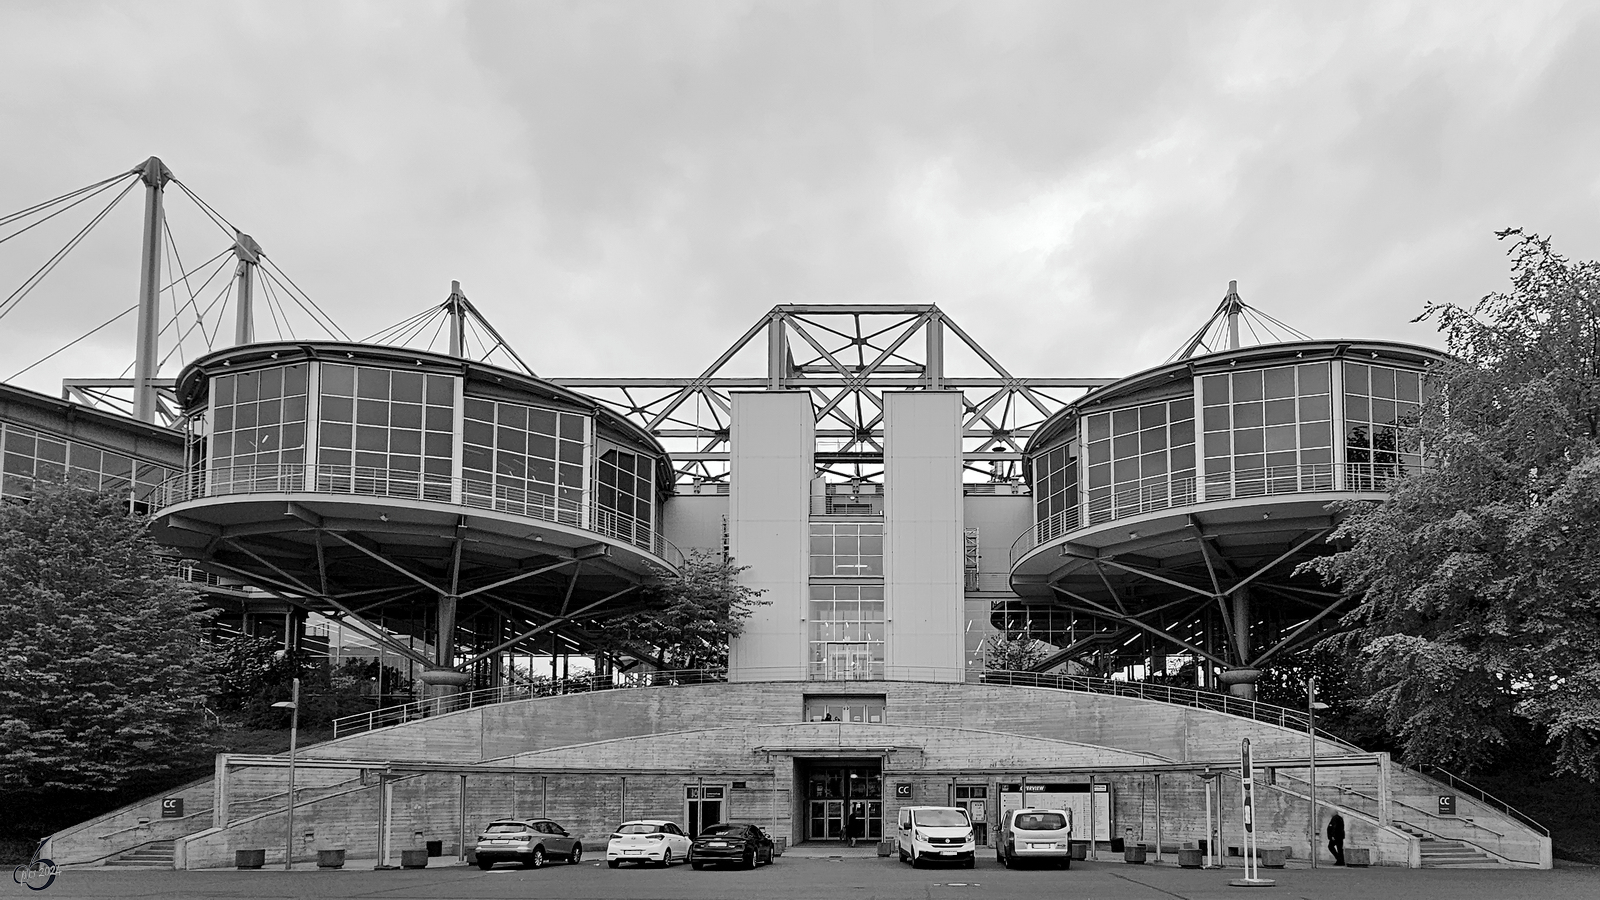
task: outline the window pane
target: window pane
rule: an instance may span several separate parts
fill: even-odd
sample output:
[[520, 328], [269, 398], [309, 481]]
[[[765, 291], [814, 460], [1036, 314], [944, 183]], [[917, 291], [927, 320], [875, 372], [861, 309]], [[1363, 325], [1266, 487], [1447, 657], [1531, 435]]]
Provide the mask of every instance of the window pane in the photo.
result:
[[392, 381], [392, 399], [401, 402], [422, 404], [423, 400], [423, 391], [424, 375], [419, 372], [395, 372]]
[[1231, 382], [1234, 402], [1257, 400], [1263, 399], [1262, 375], [1260, 371], [1237, 372], [1231, 375]]
[[1265, 383], [1265, 395], [1268, 400], [1273, 399], [1292, 398], [1295, 394], [1295, 372], [1293, 368], [1285, 367], [1266, 369], [1263, 374]]
[[1312, 363], [1298, 366], [1299, 386], [1299, 393], [1303, 395], [1329, 392], [1329, 366], [1325, 363]]
[[349, 366], [324, 364], [320, 367], [321, 393], [349, 397], [354, 395], [354, 368]]

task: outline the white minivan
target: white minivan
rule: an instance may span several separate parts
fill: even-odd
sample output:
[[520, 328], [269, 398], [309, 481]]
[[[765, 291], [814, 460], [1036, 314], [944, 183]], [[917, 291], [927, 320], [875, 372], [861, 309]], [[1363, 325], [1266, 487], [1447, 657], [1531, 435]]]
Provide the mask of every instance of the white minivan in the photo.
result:
[[1072, 834], [1072, 810], [1025, 808], [1007, 811], [1004, 815], [995, 841], [997, 860], [1007, 868], [1026, 860], [1053, 861], [1065, 868], [1071, 868], [1070, 846]]
[[966, 868], [975, 868], [976, 849], [974, 829], [966, 811], [955, 807], [912, 806], [900, 808], [896, 838], [900, 862], [911, 862], [913, 867], [920, 867], [925, 861], [962, 862]]

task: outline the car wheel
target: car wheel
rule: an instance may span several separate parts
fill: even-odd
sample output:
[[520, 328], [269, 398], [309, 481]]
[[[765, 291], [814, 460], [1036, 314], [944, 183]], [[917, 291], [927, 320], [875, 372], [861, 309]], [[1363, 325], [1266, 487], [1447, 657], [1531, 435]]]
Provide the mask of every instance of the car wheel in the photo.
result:
[[537, 869], [543, 868], [546, 863], [546, 858], [544, 849], [541, 845], [534, 848], [527, 861], [527, 865], [532, 868]]
[[913, 850], [911, 854], [910, 862], [913, 869], [922, 868], [922, 858]]
[[1071, 866], [1071, 860], [1070, 856], [1062, 859], [1062, 868], [1065, 869], [1070, 870]]
[[482, 870], [486, 871], [492, 868], [494, 864], [494, 862], [490, 860], [483, 860], [481, 859], [477, 861], [477, 866]]
[[756, 855], [754, 850], [749, 850], [746, 854], [743, 860], [742, 867], [748, 870], [750, 869], [754, 869], [756, 865]]
[[661, 868], [669, 868], [673, 863], [672, 851], [668, 848], [664, 850], [662, 859], [659, 864]]
[[620, 860], [608, 860], [607, 863], [608, 867], [612, 869], [617, 869], [620, 865]]
[[902, 849], [897, 848], [899, 860], [902, 864], [909, 862], [906, 852]]
[[569, 863], [574, 864], [578, 864], [582, 862], [583, 849], [581, 844], [574, 844], [573, 848], [569, 856]]
[[976, 865], [976, 860], [975, 856], [970, 858], [965, 861], [965, 868], [970, 869], [975, 869]]
[[706, 864], [700, 861], [692, 860], [690, 862], [692, 869], [699, 871], [703, 870]]

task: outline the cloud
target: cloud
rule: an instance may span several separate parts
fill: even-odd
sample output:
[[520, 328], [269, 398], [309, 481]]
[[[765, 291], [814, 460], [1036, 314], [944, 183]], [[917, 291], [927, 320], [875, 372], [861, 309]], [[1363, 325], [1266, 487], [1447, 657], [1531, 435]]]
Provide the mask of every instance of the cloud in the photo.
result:
[[[0, 38], [0, 78], [27, 87], [0, 95], [0, 124], [17, 177], [0, 182], [0, 212], [14, 210], [161, 154], [182, 180], [252, 234], [285, 269], [358, 337], [443, 299], [455, 278], [543, 375], [695, 374], [775, 303], [937, 302], [1017, 375], [1117, 375], [1163, 360], [1238, 279], [1246, 300], [1314, 335], [1435, 340], [1429, 327], [1407, 322], [1430, 300], [1470, 301], [1506, 281], [1493, 229], [1516, 224], [1553, 234], [1567, 254], [1600, 257], [1594, 118], [1583, 113], [1600, 61], [1600, 20], [1582, 4], [805, 3], [11, 4]], [[0, 329], [0, 365], [62, 344], [133, 302], [138, 224], [135, 197]], [[22, 381], [40, 389], [127, 355], [132, 329], [110, 329]], [[0, 244], [0, 289], [8, 293], [40, 258]], [[202, 260], [223, 237], [199, 219], [183, 224]]]

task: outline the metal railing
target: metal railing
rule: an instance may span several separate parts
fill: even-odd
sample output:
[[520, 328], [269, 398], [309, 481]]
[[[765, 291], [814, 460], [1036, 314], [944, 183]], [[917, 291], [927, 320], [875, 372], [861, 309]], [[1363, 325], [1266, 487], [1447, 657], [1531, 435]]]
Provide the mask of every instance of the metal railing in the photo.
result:
[[537, 491], [509, 487], [478, 478], [455, 478], [433, 474], [364, 467], [333, 465], [282, 464], [270, 466], [236, 466], [193, 471], [169, 478], [160, 485], [153, 498], [156, 511], [184, 502], [207, 497], [276, 493], [307, 493], [366, 496], [450, 503], [474, 508], [487, 509], [595, 532], [646, 550], [676, 566], [683, 562], [683, 553], [648, 522], [589, 502], [566, 499]]
[[522, 682], [446, 695], [337, 718], [332, 724], [335, 738], [483, 706], [546, 697], [606, 690], [648, 687], [693, 685], [727, 682], [726, 670], [675, 670], [580, 676], [562, 679]]
[[[932, 667], [887, 668], [882, 680], [899, 681], [957, 682], [1063, 690], [1124, 697], [1204, 709], [1305, 732], [1308, 718], [1304, 712], [1198, 689], [1079, 676], [1016, 671], [937, 669]], [[500, 686], [447, 695], [343, 717], [333, 721], [335, 738], [487, 705], [575, 693], [645, 687], [705, 685], [729, 681], [726, 669], [661, 671], [580, 677]], [[740, 670], [744, 681], [836, 681], [841, 680], [788, 668], [767, 670]], [[1357, 751], [1341, 738], [1317, 728], [1317, 737]]]
[[1268, 467], [1197, 476], [1163, 475], [1142, 479], [1118, 490], [1094, 496], [1085, 504], [1074, 506], [1037, 522], [1013, 542], [1011, 554], [1012, 566], [1034, 549], [1080, 529], [1147, 513], [1208, 502], [1302, 493], [1341, 492], [1384, 492], [1406, 473], [1398, 465], [1363, 463], [1321, 463], [1301, 465]]
[[1545, 838], [1551, 835], [1547, 828], [1507, 803], [1451, 773], [1434, 765], [1427, 765], [1418, 770], [1409, 770], [1419, 775], [1440, 782], [1457, 791], [1466, 794], [1479, 802], [1512, 816], [1524, 824], [1534, 829]]

